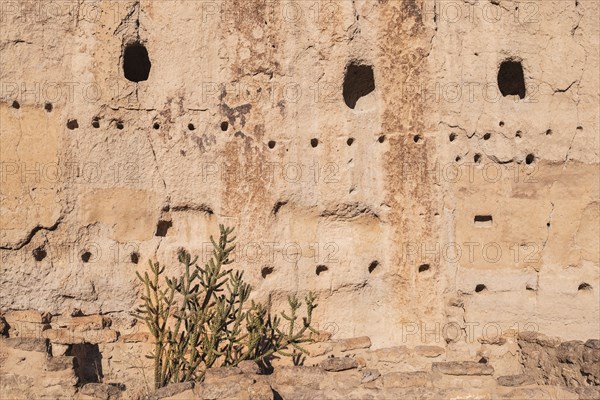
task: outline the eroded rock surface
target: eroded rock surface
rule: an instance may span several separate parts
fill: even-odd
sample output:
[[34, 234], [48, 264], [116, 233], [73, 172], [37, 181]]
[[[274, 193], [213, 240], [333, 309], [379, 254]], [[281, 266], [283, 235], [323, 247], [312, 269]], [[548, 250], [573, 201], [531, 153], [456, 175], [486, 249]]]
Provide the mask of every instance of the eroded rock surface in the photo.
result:
[[[278, 311], [287, 306], [287, 294], [316, 291], [319, 305], [313, 319], [324, 338], [308, 348], [307, 369], [332, 356], [356, 360], [356, 368], [340, 371], [322, 387], [298, 386], [304, 375], [331, 373], [296, 370], [278, 386], [248, 377], [246, 384], [184, 390], [217, 398], [241, 390], [249, 397], [268, 398], [268, 385], [282, 397], [321, 398], [336, 391], [340, 398], [379, 398], [382, 389], [389, 398], [461, 397], [460, 381], [474, 393], [495, 393], [497, 397], [560, 398], [593, 396], [599, 383], [598, 327], [600, 323], [600, 199], [599, 144], [600, 6], [596, 0], [519, 2], [511, 1], [358, 0], [354, 1], [164, 1], [152, 0], [39, 2], [24, 0], [1, 4], [0, 71], [0, 334], [2, 339], [2, 384], [8, 396], [142, 396], [151, 392], [152, 361], [143, 357], [154, 347], [146, 329], [132, 317], [142, 288], [134, 273], [146, 271], [150, 259], [166, 264], [169, 276], [180, 272], [176, 254], [182, 246], [206, 261], [219, 223], [235, 227], [239, 240], [234, 259], [253, 289], [253, 298]], [[439, 386], [385, 388], [384, 383], [427, 380], [434, 362], [440, 377]], [[455, 375], [442, 372], [489, 372], [494, 375]], [[540, 387], [523, 388], [530, 381]]]

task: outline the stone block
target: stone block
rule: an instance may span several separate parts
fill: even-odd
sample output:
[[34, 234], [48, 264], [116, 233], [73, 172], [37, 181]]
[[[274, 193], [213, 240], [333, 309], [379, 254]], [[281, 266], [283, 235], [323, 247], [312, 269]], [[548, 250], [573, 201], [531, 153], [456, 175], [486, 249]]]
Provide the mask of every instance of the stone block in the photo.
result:
[[7, 312], [4, 317], [10, 326], [17, 322], [27, 322], [41, 324], [45, 324], [50, 323], [52, 318], [51, 314], [47, 313], [41, 313], [35, 310], [16, 310]]
[[249, 400], [274, 400], [274, 395], [273, 391], [271, 387], [268, 383], [264, 382], [256, 382], [248, 387], [248, 392]]
[[256, 374], [260, 373], [260, 368], [256, 362], [254, 361], [248, 360], [244, 360], [239, 363], [237, 367], [244, 373], [247, 374]]
[[321, 361], [320, 365], [323, 370], [333, 372], [342, 371], [359, 367], [355, 359], [350, 357], [331, 357]]
[[519, 341], [522, 341], [530, 343], [534, 343], [544, 347], [557, 348], [561, 343], [561, 339], [554, 337], [550, 337], [538, 332], [529, 331], [519, 332], [517, 337]]
[[166, 398], [172, 397], [180, 393], [193, 389], [195, 383], [190, 381], [190, 382], [173, 383], [156, 390], [152, 393], [147, 395], [146, 400], [158, 400]]
[[557, 352], [557, 357], [559, 362], [565, 363], [576, 364], [581, 363], [582, 359], [582, 355], [584, 348], [584, 343], [581, 341], [574, 340], [576, 341], [569, 341], [561, 343], [558, 347]]
[[414, 349], [415, 354], [426, 357], [430, 358], [434, 358], [439, 356], [443, 354], [445, 354], [445, 349], [439, 346], [427, 346], [423, 345], [425, 346], [416, 346]]
[[52, 321], [52, 326], [56, 328], [66, 328], [75, 331], [101, 330], [111, 326], [112, 322], [109, 317], [100, 315], [91, 315], [87, 316], [55, 316]]
[[383, 380], [384, 388], [396, 388], [419, 387], [429, 386], [431, 382], [431, 374], [427, 372], [423, 371], [417, 371], [415, 372], [395, 372], [389, 373], [383, 376]]
[[122, 392], [119, 386], [100, 383], [87, 383], [80, 388], [79, 392], [94, 399], [105, 400], [115, 400], [121, 398]]
[[362, 372], [362, 376], [361, 383], [363, 384], [371, 382], [377, 379], [381, 376], [381, 373], [376, 369], [363, 369]]
[[51, 371], [49, 372], [56, 371], [69, 370], [74, 368], [74, 357], [70, 356], [56, 356], [48, 359], [45, 364], [44, 369], [46, 371]]
[[25, 338], [18, 337], [14, 338], [8, 338], [0, 339], [1, 344], [10, 348], [19, 349], [19, 350], [46, 353], [48, 352], [48, 340], [43, 338]]
[[476, 362], [466, 361], [461, 361], [459, 362], [437, 362], [432, 364], [432, 370], [446, 375], [492, 375], [494, 371], [493, 367], [489, 365]]
[[340, 351], [344, 352], [352, 350], [370, 348], [371, 346], [371, 339], [367, 336], [363, 336], [359, 337], [344, 339], [338, 341], [338, 345], [340, 349]]
[[300, 386], [292, 385], [294, 386], [286, 385], [280, 385], [273, 387], [275, 394], [276, 398], [287, 400], [313, 400], [320, 399], [324, 400], [329, 398], [332, 396], [325, 391]]
[[120, 336], [119, 340], [125, 343], [143, 343], [148, 342], [150, 335], [148, 332], [133, 332], [135, 333], [125, 334]]
[[276, 367], [273, 373], [273, 382], [278, 385], [291, 386], [296, 385], [308, 388], [318, 389], [320, 382], [325, 378], [325, 372], [319, 367], [302, 366], [294, 367], [286, 366]]
[[533, 383], [532, 379], [528, 376], [523, 374], [518, 374], [516, 375], [511, 375], [501, 376], [497, 378], [498, 384], [502, 386], [506, 386], [510, 387], [526, 385]]
[[407, 359], [410, 356], [411, 352], [406, 346], [398, 346], [394, 347], [384, 348], [378, 349], [373, 351], [373, 354], [379, 362], [399, 363], [400, 362]]

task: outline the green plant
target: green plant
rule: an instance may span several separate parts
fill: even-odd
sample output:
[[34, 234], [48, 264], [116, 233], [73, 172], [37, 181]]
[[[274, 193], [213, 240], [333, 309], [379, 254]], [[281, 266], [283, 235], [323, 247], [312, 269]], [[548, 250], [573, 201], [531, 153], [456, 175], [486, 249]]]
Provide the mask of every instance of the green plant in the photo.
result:
[[[298, 311], [303, 305], [295, 295], [287, 297], [292, 312], [273, 316], [264, 305], [253, 301], [248, 305], [251, 288], [243, 279], [243, 272], [225, 268], [234, 261], [229, 257], [235, 246], [231, 235], [234, 229], [220, 225], [220, 237], [218, 243], [211, 237], [213, 247], [212, 258], [202, 267], [197, 264], [198, 259], [183, 249], [179, 251], [178, 258], [185, 268], [181, 276], [161, 279], [166, 268], [157, 262], [150, 262], [150, 273], [137, 274], [145, 288], [142, 298], [143, 303], [136, 311], [137, 318], [144, 321], [155, 341], [155, 349], [148, 357], [154, 359], [154, 371], [155, 389], [170, 383], [202, 379], [207, 368], [221, 366], [235, 366], [245, 360], [253, 360], [264, 368], [268, 368], [270, 360], [276, 353], [291, 357], [297, 364], [306, 351], [300, 344], [312, 341], [310, 334], [317, 332], [311, 327], [312, 313], [317, 306], [313, 292], [306, 295], [306, 315], [298, 322]], [[282, 319], [288, 322], [287, 328], [283, 326]]]

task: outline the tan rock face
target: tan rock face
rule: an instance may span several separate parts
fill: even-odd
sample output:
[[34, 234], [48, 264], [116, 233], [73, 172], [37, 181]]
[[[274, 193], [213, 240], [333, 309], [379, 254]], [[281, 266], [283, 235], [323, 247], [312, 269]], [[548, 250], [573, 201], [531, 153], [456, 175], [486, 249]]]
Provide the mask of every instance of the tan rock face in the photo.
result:
[[[408, 366], [412, 359], [423, 358], [406, 371], [417, 371], [436, 358], [473, 362], [482, 346], [504, 346], [507, 331], [543, 333], [558, 346], [561, 341], [597, 339], [600, 320], [600, 210], [599, 133], [600, 5], [594, 0], [555, 2], [402, 0], [304, 1], [66, 1], [49, 5], [10, 0], [2, 10], [0, 110], [0, 307], [3, 335], [51, 339], [56, 344], [92, 344], [120, 353], [103, 358], [105, 373], [143, 381], [138, 349], [151, 346], [132, 316], [142, 290], [134, 272], [146, 270], [149, 259], [163, 262], [171, 276], [180, 272], [175, 253], [183, 246], [207, 261], [218, 223], [234, 226], [239, 240], [235, 259], [254, 289], [253, 298], [279, 310], [286, 306], [288, 294], [315, 290], [319, 299], [313, 320], [324, 341], [369, 337], [369, 341], [343, 342], [348, 354], [370, 346], [382, 364]], [[492, 358], [519, 359], [514, 346], [490, 353]], [[314, 356], [324, 356], [330, 344], [310, 349]], [[519, 375], [512, 364], [505, 360], [504, 375]], [[538, 335], [526, 345], [546, 346], [547, 340]], [[405, 354], [402, 346], [437, 346], [424, 348]], [[70, 317], [75, 308], [85, 317]]]

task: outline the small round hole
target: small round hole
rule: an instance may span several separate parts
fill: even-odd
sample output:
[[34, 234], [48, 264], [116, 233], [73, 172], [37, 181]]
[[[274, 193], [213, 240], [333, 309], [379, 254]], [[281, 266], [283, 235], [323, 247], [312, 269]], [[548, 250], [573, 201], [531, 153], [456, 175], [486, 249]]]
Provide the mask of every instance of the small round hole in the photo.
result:
[[459, 155], [457, 155], [455, 159], [456, 162], [460, 162], [462, 159], [463, 158]]
[[160, 129], [160, 123], [156, 122], [153, 125], [153, 129], [157, 130]]
[[269, 274], [273, 273], [274, 269], [272, 266], [263, 266], [261, 270], [261, 275], [264, 280]]
[[421, 140], [421, 136], [419, 135], [414, 135], [413, 139], [415, 143], [417, 143]]
[[528, 165], [532, 164], [535, 160], [535, 155], [530, 153], [530, 154], [527, 155], [525, 161], [527, 165]]
[[18, 101], [14, 100], [12, 103], [12, 108], [16, 109], [20, 109], [20, 103]]
[[449, 137], [449, 141], [452, 142], [456, 139], [457, 136], [456, 133], [450, 133]]
[[271, 149], [275, 148], [276, 144], [276, 142], [272, 140], [268, 142], [268, 147]]
[[418, 267], [418, 272], [420, 273], [428, 271], [430, 269], [430, 265], [428, 264], [423, 264]]
[[552, 135], [552, 133], [553, 133], [551, 129], [548, 129], [546, 132], [546, 136]]
[[475, 292], [479, 293], [487, 289], [487, 287], [483, 284], [477, 284], [475, 288]]
[[488, 359], [485, 357], [481, 357], [479, 361], [477, 361], [481, 364], [486, 364], [488, 363]]
[[375, 260], [371, 262], [368, 268], [369, 273], [373, 273], [373, 272], [379, 265], [379, 261]]
[[353, 143], [354, 142], [354, 138], [350, 137], [351, 138], [348, 138], [346, 142], [348, 146], [351, 146]]
[[116, 128], [120, 130], [124, 129], [124, 125], [121, 121], [117, 121], [116, 124]]
[[96, 118], [95, 117], [92, 121], [92, 127], [96, 129], [100, 128], [100, 123], [98, 119]]
[[319, 143], [318, 139], [314, 138], [312, 139], [311, 139], [310, 143], [313, 148], [316, 148], [317, 147]]
[[517, 131], [515, 135], [516, 138], [520, 138], [522, 137], [522, 133], [521, 131]]
[[90, 261], [91, 257], [91, 254], [88, 250], [81, 255], [81, 258], [84, 263], [88, 263]]
[[485, 140], [489, 140], [491, 136], [491, 133], [486, 133], [485, 135], [484, 133], [483, 139]]
[[44, 106], [44, 108], [47, 112], [51, 112], [53, 110], [53, 106], [52, 103], [46, 102]]
[[188, 127], [188, 130], [193, 131], [195, 130], [195, 128], [194, 124], [190, 123], [189, 123], [187, 127]]
[[478, 153], [474, 155], [474, 163], [480, 163], [482, 155]]
[[386, 138], [385, 135], [383, 135], [379, 137], [378, 140], [379, 143], [384, 143]]
[[328, 267], [324, 265], [318, 265], [316, 268], [315, 273], [316, 271], [316, 275], [320, 275], [322, 273], [328, 271]]
[[500, 121], [499, 124], [500, 127], [504, 127], [504, 125], [505, 125], [503, 121]]
[[131, 263], [136, 264], [138, 264], [140, 255], [136, 252], [134, 252], [130, 254], [130, 259]]
[[78, 128], [78, 123], [76, 119], [72, 119], [67, 121], [67, 125], [66, 125], [69, 130], [73, 130]]
[[229, 127], [229, 125], [228, 121], [223, 121], [222, 123], [221, 121], [220, 127], [223, 132], [227, 131]]
[[39, 262], [40, 261], [42, 261], [47, 255], [47, 253], [44, 247], [38, 247], [32, 251], [32, 254], [35, 260]]

